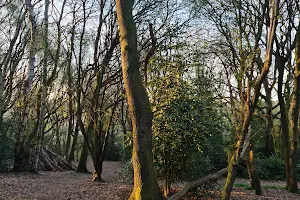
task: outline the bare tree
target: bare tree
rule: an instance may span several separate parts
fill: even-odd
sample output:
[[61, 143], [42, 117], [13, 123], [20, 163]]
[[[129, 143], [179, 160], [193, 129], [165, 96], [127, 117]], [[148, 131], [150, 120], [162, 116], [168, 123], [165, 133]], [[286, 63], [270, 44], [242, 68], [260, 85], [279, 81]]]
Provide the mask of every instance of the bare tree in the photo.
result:
[[35, 63], [36, 55], [36, 37], [37, 31], [36, 16], [34, 10], [34, 4], [32, 4], [31, 0], [26, 0], [25, 3], [26, 4], [27, 16], [29, 24], [30, 33], [29, 50], [29, 58], [28, 62], [27, 75], [26, 79], [24, 83], [24, 105], [22, 115], [22, 119], [19, 131], [16, 137], [15, 155], [15, 159], [14, 170], [17, 171], [22, 171], [28, 167], [30, 163], [27, 163], [29, 160], [25, 154], [26, 150], [24, 148], [24, 143], [26, 136], [27, 126], [29, 114], [28, 103], [29, 98], [33, 80], [34, 76]]

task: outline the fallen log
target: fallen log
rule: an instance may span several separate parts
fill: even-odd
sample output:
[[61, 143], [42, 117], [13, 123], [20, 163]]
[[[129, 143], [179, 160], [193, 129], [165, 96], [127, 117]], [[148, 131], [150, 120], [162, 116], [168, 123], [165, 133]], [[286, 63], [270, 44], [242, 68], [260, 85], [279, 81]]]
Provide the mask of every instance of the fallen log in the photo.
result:
[[190, 190], [194, 188], [198, 187], [207, 183], [211, 181], [215, 181], [216, 180], [227, 173], [227, 168], [224, 168], [217, 172], [212, 174], [210, 174], [199, 179], [188, 183], [178, 192], [169, 198], [167, 199], [170, 200], [179, 200], [183, 198], [189, 191]]

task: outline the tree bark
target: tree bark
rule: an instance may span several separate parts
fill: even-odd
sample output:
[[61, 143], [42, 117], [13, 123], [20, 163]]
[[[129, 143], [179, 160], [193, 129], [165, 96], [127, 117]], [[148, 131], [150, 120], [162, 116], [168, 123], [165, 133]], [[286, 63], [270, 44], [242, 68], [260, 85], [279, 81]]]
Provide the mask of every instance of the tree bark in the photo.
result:
[[56, 147], [56, 153], [60, 155], [62, 155], [61, 145], [60, 136], [60, 130], [59, 125], [57, 122], [55, 130], [56, 144], [55, 143]]
[[68, 51], [68, 56], [67, 61], [68, 59], [67, 70], [68, 90], [68, 131], [65, 149], [65, 157], [68, 158], [71, 143], [71, 139], [73, 131], [74, 121], [73, 102], [73, 83], [72, 78], [73, 80], [72, 73], [72, 55], [74, 47], [75, 33], [75, 25], [76, 27], [75, 18], [76, 18], [75, 14], [76, 14], [74, 9], [73, 14], [73, 24], [71, 32], [71, 36], [70, 47]]
[[257, 173], [256, 172], [254, 164], [254, 152], [252, 144], [250, 142], [249, 147], [249, 149], [247, 159], [247, 164], [248, 172], [250, 180], [250, 184], [252, 189], [255, 189], [256, 193], [256, 195], [262, 195], [262, 190], [260, 182], [260, 180]]
[[75, 130], [72, 143], [69, 155], [67, 160], [68, 160], [69, 163], [71, 163], [74, 159], [75, 148], [76, 148], [78, 136], [79, 129], [79, 125], [77, 121], [75, 128]]
[[289, 188], [290, 184], [290, 174], [289, 153], [289, 127], [287, 115], [286, 110], [286, 106], [283, 94], [283, 83], [284, 69], [286, 61], [284, 57], [277, 55], [276, 54], [275, 63], [279, 73], [278, 80], [278, 97], [280, 109], [280, 118], [282, 134], [281, 133], [284, 158], [285, 164], [286, 184], [286, 188]]
[[117, 15], [119, 27], [122, 62], [123, 79], [132, 122], [133, 132], [133, 148], [132, 157], [134, 172], [134, 187], [129, 200], [155, 200], [164, 199], [157, 182], [154, 171], [152, 149], [152, 112], [147, 92], [143, 84], [139, 69], [139, 58], [137, 48], [137, 33], [132, 14], [133, 0], [116, 0]]
[[250, 126], [252, 117], [253, 117], [253, 113], [256, 107], [260, 93], [261, 87], [264, 81], [268, 74], [272, 59], [272, 55], [275, 33], [277, 25], [277, 19], [279, 4], [279, 0], [275, 0], [272, 5], [273, 9], [271, 18], [270, 29], [268, 33], [268, 37], [266, 55], [264, 62], [263, 67], [260, 74], [255, 83], [254, 88], [253, 95], [250, 103], [251, 88], [248, 80], [247, 95], [247, 102], [245, 115], [243, 121], [241, 135], [238, 139], [235, 148], [234, 152], [230, 160], [228, 167], [228, 173], [225, 185], [223, 191], [222, 196], [222, 200], [229, 200], [231, 191], [232, 191], [234, 180], [235, 182], [237, 168], [242, 150], [248, 130], [249, 126]]
[[76, 172], [79, 173], [87, 173], [89, 172], [86, 166], [87, 162], [88, 154], [88, 149], [87, 145], [85, 141], [83, 141], [83, 144], [82, 149], [80, 155], [78, 166]]
[[4, 114], [3, 102], [2, 98], [3, 92], [3, 84], [2, 75], [2, 71], [0, 67], [0, 137], [4, 135], [3, 126], [3, 112]]
[[46, 108], [47, 85], [47, 77], [48, 47], [48, 16], [49, 0], [45, 0], [45, 4], [44, 23], [44, 34], [43, 38], [44, 42], [44, 54], [43, 65], [42, 76], [42, 80], [40, 80], [41, 98], [41, 109], [39, 118], [38, 131], [36, 144], [35, 151], [33, 166], [33, 170], [34, 172], [38, 172], [39, 155], [42, 147], [42, 143], [44, 131], [44, 119]]
[[268, 79], [265, 79], [264, 83], [264, 87], [266, 94], [265, 102], [266, 102], [266, 115], [265, 134], [265, 140], [264, 155], [265, 157], [269, 157], [275, 154], [275, 150], [273, 138], [272, 134], [273, 126], [272, 111], [273, 107], [272, 102], [272, 98], [271, 94], [272, 88], [269, 87], [269, 84]]
[[4, 106], [3, 107], [4, 102], [3, 96], [4, 94], [4, 83], [3, 79], [2, 66], [0, 66], [0, 137], [4, 135], [3, 128], [3, 122]]
[[296, 39], [295, 61], [296, 61], [295, 65], [294, 74], [294, 82], [292, 96], [289, 113], [289, 123], [290, 145], [289, 160], [290, 170], [290, 178], [289, 182], [290, 184], [288, 190], [291, 192], [295, 193], [298, 191], [297, 182], [297, 154], [298, 132], [299, 115], [300, 99], [300, 23], [299, 23], [297, 31], [295, 41]]

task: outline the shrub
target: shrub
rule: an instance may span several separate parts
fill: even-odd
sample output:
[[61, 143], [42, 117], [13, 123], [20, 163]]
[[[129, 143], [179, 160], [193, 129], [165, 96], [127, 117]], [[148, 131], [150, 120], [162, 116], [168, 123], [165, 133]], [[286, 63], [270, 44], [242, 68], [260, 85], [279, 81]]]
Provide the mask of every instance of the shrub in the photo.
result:
[[268, 158], [258, 159], [256, 161], [256, 169], [258, 173], [260, 178], [264, 180], [284, 180], [285, 178], [285, 167], [284, 162], [281, 158], [274, 156], [272, 156]]
[[[277, 156], [272, 156], [268, 158], [258, 156], [258, 157], [255, 161], [255, 167], [260, 179], [265, 180], [279, 180], [284, 181], [286, 177], [285, 172], [285, 167], [284, 160], [281, 158]], [[246, 162], [242, 160], [239, 165], [238, 168], [238, 172], [237, 176], [240, 178], [248, 178], [248, 174], [247, 169]], [[297, 171], [300, 172], [300, 164], [298, 161], [297, 167]], [[300, 175], [298, 172], [297, 177], [298, 182], [300, 179]]]
[[[202, 153], [200, 152], [195, 152], [191, 154], [186, 163], [185, 167], [181, 176], [180, 179], [183, 180], [191, 181], [215, 172], [222, 168], [226, 167], [227, 166], [226, 155], [224, 151], [224, 147], [221, 142], [214, 146], [212, 144], [210, 145], [205, 145], [205, 146]], [[214, 142], [215, 141], [219, 138], [214, 138]]]
[[8, 171], [12, 170], [14, 163], [14, 143], [12, 139], [4, 135], [2, 136], [0, 136], [0, 171]]
[[208, 156], [198, 152], [199, 153], [194, 153], [188, 160], [186, 164], [186, 168], [183, 174], [183, 177], [180, 178], [183, 180], [190, 180], [188, 181], [202, 177], [208, 174], [212, 171], [214, 170], [214, 168], [212, 158], [211, 158]]
[[124, 163], [124, 164], [120, 171], [119, 176], [119, 181], [122, 182], [133, 183], [133, 167], [132, 162], [133, 161], [129, 160], [125, 162]]

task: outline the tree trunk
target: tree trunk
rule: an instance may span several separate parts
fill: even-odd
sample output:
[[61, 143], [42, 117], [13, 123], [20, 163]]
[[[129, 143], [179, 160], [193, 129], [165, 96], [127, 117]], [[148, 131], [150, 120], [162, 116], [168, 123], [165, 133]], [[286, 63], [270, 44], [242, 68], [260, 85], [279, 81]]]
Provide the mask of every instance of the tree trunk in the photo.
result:
[[44, 54], [43, 65], [42, 76], [42, 80], [40, 80], [41, 96], [41, 109], [39, 118], [38, 131], [36, 145], [34, 158], [33, 167], [33, 171], [38, 173], [38, 169], [39, 157], [42, 146], [42, 142], [44, 131], [44, 119], [46, 108], [47, 85], [47, 77], [48, 47], [48, 16], [49, 0], [45, 0], [45, 4], [44, 23]]
[[[94, 156], [93, 155], [94, 170], [92, 180], [92, 182], [98, 182], [102, 181], [102, 180], [101, 176], [102, 172], [101, 153], [101, 137], [102, 133], [98, 133], [94, 133], [94, 151], [93, 150]], [[102, 128], [103, 127], [99, 128], [102, 129]], [[95, 132], [95, 130], [93, 131]], [[101, 130], [99, 131], [101, 132]]]
[[[3, 111], [1, 109], [2, 109], [0, 104], [0, 136], [0, 137], [6, 135], [4, 134], [3, 125]], [[0, 75], [1, 77], [1, 73]], [[1, 88], [1, 84], [0, 86]], [[1, 101], [0, 103], [1, 105]]]
[[[75, 131], [69, 157], [68, 160], [71, 163], [72, 160], [74, 160], [74, 155], [75, 147], [77, 144], [78, 137], [78, 133], [80, 128], [80, 122], [79, 117], [80, 119], [82, 114], [81, 101], [81, 88], [82, 90], [81, 80], [82, 60], [83, 39], [84, 38], [86, 21], [85, 4], [85, 2], [83, 2], [84, 6], [83, 15], [84, 13], [84, 21], [81, 34], [80, 33], [79, 50], [78, 60], [77, 71], [76, 90], [76, 102], [77, 106], [76, 111], [76, 122]], [[77, 148], [77, 161], [78, 159], [78, 152], [79, 150]]]
[[73, 102], [73, 88], [72, 65], [72, 55], [74, 47], [75, 33], [75, 28], [76, 24], [75, 21], [76, 17], [75, 14], [76, 14], [74, 9], [73, 12], [73, 25], [71, 31], [70, 48], [68, 49], [67, 58], [67, 73], [68, 93], [68, 128], [66, 144], [65, 149], [65, 157], [68, 158], [71, 143], [71, 139], [73, 131], [74, 121]]
[[226, 181], [222, 195], [222, 200], [229, 200], [233, 185], [234, 181], [235, 181], [237, 168], [242, 150], [245, 140], [248, 129], [251, 123], [250, 119], [251, 120], [253, 116], [253, 113], [256, 107], [260, 93], [261, 87], [268, 74], [269, 70], [272, 60], [272, 55], [275, 33], [277, 25], [277, 19], [279, 4], [279, 0], [275, 0], [272, 4], [272, 9], [273, 9], [271, 18], [270, 27], [268, 34], [268, 37], [266, 54], [262, 70], [258, 77], [256, 83], [255, 81], [254, 89], [252, 97], [251, 102], [250, 101], [251, 89], [249, 79], [247, 86], [247, 102], [245, 115], [243, 121], [242, 130], [237, 141], [234, 152], [228, 166], [228, 173]]
[[225, 184], [222, 195], [222, 200], [229, 200], [230, 196], [232, 190], [236, 175], [237, 171], [238, 163], [237, 165], [238, 160], [237, 159], [238, 154], [236, 151], [235, 155], [231, 156], [231, 157], [228, 164], [228, 172]]
[[290, 170], [290, 184], [288, 190], [291, 192], [295, 193], [298, 191], [297, 182], [297, 153], [298, 131], [299, 116], [300, 98], [300, 23], [299, 23], [295, 40], [296, 40], [296, 44], [295, 57], [296, 62], [294, 72], [294, 81], [292, 97], [289, 114], [289, 123], [290, 145], [289, 160]]
[[264, 155], [265, 157], [269, 157], [275, 154], [275, 150], [273, 138], [272, 133], [273, 126], [272, 113], [272, 106], [273, 108], [272, 101], [271, 97], [272, 98], [271, 94], [272, 88], [269, 87], [268, 79], [265, 79], [264, 83], [264, 87], [266, 94], [266, 100], [265, 98], [266, 106], [266, 116], [265, 135], [265, 140]]
[[4, 135], [3, 128], [3, 120], [4, 106], [3, 108], [4, 103], [3, 94], [4, 96], [3, 92], [4, 94], [4, 86], [3, 79], [2, 68], [0, 65], [0, 137]]
[[97, 141], [95, 142], [98, 142], [94, 144], [95, 149], [94, 154], [94, 166], [95, 170], [94, 170], [92, 182], [97, 182], [102, 181], [101, 174], [102, 174], [103, 166], [104, 159], [106, 150], [107, 142], [108, 141], [110, 128], [112, 125], [113, 116], [117, 107], [118, 101], [116, 98], [114, 105], [112, 109], [111, 114], [108, 120], [109, 120], [106, 127], [106, 129], [104, 132], [102, 124], [100, 127], [99, 133], [95, 137]]
[[157, 182], [154, 171], [152, 149], [152, 132], [151, 128], [152, 124], [152, 112], [147, 92], [143, 84], [139, 69], [139, 58], [137, 48], [137, 33], [132, 14], [133, 0], [116, 0], [117, 15], [120, 33], [120, 39], [122, 62], [123, 79], [132, 122], [133, 132], [133, 148], [132, 157], [134, 172], [134, 187], [129, 200], [155, 200], [164, 199]]
[[289, 155], [289, 128], [287, 115], [286, 110], [286, 106], [283, 95], [283, 83], [284, 69], [286, 61], [286, 59], [285, 58], [278, 55], [276, 55], [275, 64], [277, 67], [279, 73], [278, 80], [278, 97], [280, 108], [280, 118], [282, 134], [281, 133], [282, 140], [282, 144], [284, 155], [285, 166], [286, 182], [286, 188], [289, 188], [290, 184], [290, 174]]
[[69, 163], [71, 163], [74, 159], [75, 147], [76, 149], [78, 135], [79, 129], [79, 125], [80, 124], [76, 123], [75, 130], [72, 143], [69, 155], [67, 160], [68, 160]]
[[57, 154], [62, 155], [61, 144], [60, 138], [60, 134], [59, 130], [60, 131], [59, 125], [57, 122], [55, 130], [56, 144], [56, 152]]
[[88, 152], [88, 148], [85, 141], [83, 141], [83, 144], [82, 149], [80, 155], [78, 166], [76, 172], [79, 173], [89, 173], [89, 172], [86, 166], [87, 164]]
[[248, 175], [249, 173], [250, 184], [252, 189], [255, 189], [256, 193], [256, 195], [262, 195], [262, 190], [259, 177], [258, 176], [255, 169], [254, 162], [254, 153], [252, 144], [250, 142], [249, 146], [249, 150], [247, 159], [246, 163], [247, 161]]

